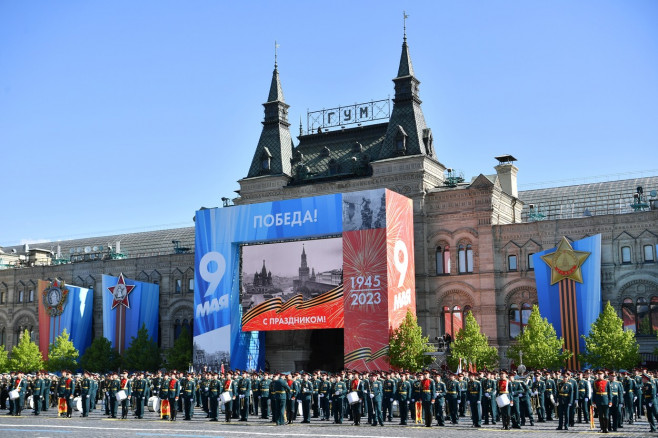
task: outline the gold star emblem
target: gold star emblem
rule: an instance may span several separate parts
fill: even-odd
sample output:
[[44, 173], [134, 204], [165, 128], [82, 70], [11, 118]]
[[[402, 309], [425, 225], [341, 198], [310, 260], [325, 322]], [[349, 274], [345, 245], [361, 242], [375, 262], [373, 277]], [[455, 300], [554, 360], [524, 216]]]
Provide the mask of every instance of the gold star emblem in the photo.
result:
[[544, 261], [551, 269], [551, 286], [563, 279], [571, 279], [582, 284], [583, 282], [581, 267], [590, 254], [590, 252], [578, 251], [574, 250], [566, 237], [563, 236], [554, 253], [541, 256]]

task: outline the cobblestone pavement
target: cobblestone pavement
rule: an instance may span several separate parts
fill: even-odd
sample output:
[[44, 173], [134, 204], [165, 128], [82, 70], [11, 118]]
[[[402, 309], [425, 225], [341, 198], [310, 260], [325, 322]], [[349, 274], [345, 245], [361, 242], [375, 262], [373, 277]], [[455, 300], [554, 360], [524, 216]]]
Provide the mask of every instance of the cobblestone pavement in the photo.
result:
[[374, 427], [363, 421], [360, 426], [353, 426], [346, 420], [341, 426], [313, 418], [311, 424], [300, 424], [300, 419], [291, 425], [277, 426], [268, 421], [252, 417], [247, 423], [234, 420], [230, 423], [218, 422], [209, 422], [201, 410], [197, 409], [192, 421], [184, 421], [181, 413], [175, 422], [159, 420], [155, 413], [147, 412], [143, 420], [133, 419], [131, 415], [129, 420], [110, 419], [97, 410], [87, 418], [80, 418], [80, 413], [75, 410], [71, 419], [57, 417], [54, 411], [43, 412], [40, 416], [34, 416], [27, 410], [19, 417], [4, 415], [5, 411], [0, 414], [0, 437], [16, 438], [29, 437], [59, 437], [130, 438], [134, 437], [233, 438], [289, 437], [298, 438], [334, 438], [344, 437], [367, 438], [448, 437], [468, 437], [478, 435], [489, 438], [512, 434], [520, 438], [525, 435], [531, 438], [556, 437], [576, 434], [594, 436], [627, 437], [658, 436], [658, 434], [649, 432], [649, 426], [645, 418], [633, 425], [626, 425], [618, 431], [603, 435], [589, 429], [589, 425], [579, 424], [567, 431], [556, 431], [557, 421], [547, 422], [508, 431], [501, 430], [500, 426], [483, 425], [481, 429], [472, 428], [467, 418], [461, 418], [460, 424], [428, 428], [416, 425], [399, 426], [397, 418], [392, 422], [385, 422], [384, 427]]

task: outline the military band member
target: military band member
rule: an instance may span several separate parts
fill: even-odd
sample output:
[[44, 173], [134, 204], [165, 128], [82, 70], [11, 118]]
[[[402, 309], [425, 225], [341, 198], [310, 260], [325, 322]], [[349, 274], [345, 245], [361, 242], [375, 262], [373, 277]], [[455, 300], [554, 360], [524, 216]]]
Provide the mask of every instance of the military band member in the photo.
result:
[[371, 423], [373, 427], [378, 425], [383, 426], [383, 422], [382, 405], [384, 393], [384, 383], [379, 379], [379, 375], [376, 373], [371, 373], [370, 387], [371, 391], [370, 396], [372, 403], [372, 419]]
[[148, 399], [146, 396], [147, 390], [147, 380], [146, 380], [143, 372], [140, 372], [132, 383], [131, 389], [133, 394], [135, 398], [135, 416], [139, 419], [143, 419], [145, 400], [147, 403]]
[[32, 383], [32, 389], [33, 411], [34, 415], [39, 415], [42, 404], [43, 394], [46, 390], [42, 372], [38, 372], [35, 378]]
[[175, 421], [177, 412], [177, 403], [180, 398], [180, 383], [177, 377], [177, 373], [174, 371], [171, 375], [168, 384], [168, 397], [170, 413], [169, 421]]
[[392, 372], [386, 373], [386, 378], [383, 382], [383, 389], [382, 412], [383, 416], [387, 421], [391, 422], [392, 420], [393, 402], [395, 398], [396, 381], [392, 377]]
[[509, 397], [510, 395], [510, 414], [511, 418], [512, 428], [521, 429], [520, 420], [520, 395], [524, 390], [520, 382], [516, 380], [516, 372], [512, 371], [509, 376], [510, 382], [509, 389], [510, 387]]
[[249, 406], [252, 393], [251, 380], [247, 372], [244, 371], [241, 379], [238, 384], [238, 392], [240, 417], [240, 421], [244, 422], [248, 421], [249, 411]]
[[611, 389], [608, 382], [604, 377], [604, 370], [597, 370], [597, 378], [594, 383], [594, 402], [597, 407], [598, 415], [602, 433], [608, 433], [609, 411], [609, 407], [612, 405], [610, 401], [611, 397]]
[[451, 420], [451, 424], [458, 424], [459, 418], [459, 406], [461, 399], [461, 388], [459, 383], [456, 378], [456, 374], [450, 374], [449, 380], [446, 384], [446, 398], [448, 406], [449, 413]]
[[260, 410], [262, 419], [269, 419], [269, 413], [268, 402], [271, 397], [270, 388], [272, 380], [269, 373], [265, 372], [262, 378], [258, 380], [258, 387]]
[[273, 401], [272, 416], [278, 426], [286, 425], [286, 419], [287, 400], [291, 395], [291, 389], [285, 377], [277, 373], [274, 377], [270, 386], [270, 393]]
[[18, 391], [19, 397], [13, 400], [10, 399], [13, 408], [12, 411], [13, 415], [20, 416], [23, 406], [25, 402], [25, 398], [27, 390], [27, 381], [24, 376], [23, 372], [19, 371], [13, 381], [12, 386], [12, 390]]
[[546, 371], [544, 380], [545, 382], [545, 392], [544, 401], [546, 417], [545, 417], [547, 421], [552, 421], [554, 412], [556, 407], [557, 398], [557, 386], [555, 381], [552, 377], [550, 371]]
[[616, 378], [616, 373], [613, 371], [609, 373], [609, 381], [611, 398], [610, 399], [610, 410], [611, 420], [608, 429], [616, 432], [619, 426], [623, 428], [622, 419], [622, 412], [624, 396], [623, 391], [623, 386]]
[[309, 374], [303, 373], [302, 380], [299, 386], [299, 391], [297, 394], [297, 400], [302, 402], [302, 412], [303, 418], [302, 423], [310, 423], [311, 413], [311, 407], [313, 392], [313, 384], [310, 380]]
[[322, 381], [321, 380], [319, 371], [315, 371], [312, 376], [311, 381], [313, 384], [312, 408], [313, 414], [313, 418], [319, 418], [320, 416], [319, 388]]
[[481, 382], [477, 380], [475, 373], [470, 373], [469, 378], [467, 385], [467, 398], [470, 406], [471, 414], [472, 426], [477, 428], [481, 428], [481, 412], [482, 390]]
[[332, 395], [332, 382], [328, 377], [326, 373], [322, 373], [321, 378], [321, 383], [319, 389], [319, 398], [322, 417], [321, 416], [321, 421], [328, 421], [331, 415], [330, 408], [330, 402]]
[[232, 377], [233, 377], [231, 372], [228, 372], [223, 382], [223, 392], [229, 393], [230, 397], [227, 402], [225, 402], [224, 406], [225, 418], [225, 422], [230, 422], [233, 414], [233, 405], [236, 395], [234, 391], [235, 387]]
[[80, 382], [80, 393], [82, 408], [82, 417], [88, 417], [89, 409], [91, 400], [90, 399], [92, 385], [89, 372], [85, 370], [83, 374], [83, 378]]
[[481, 404], [482, 410], [482, 415], [485, 425], [489, 425], [489, 418], [491, 415], [491, 424], [496, 425], [497, 409], [497, 405], [495, 401], [496, 395], [496, 381], [492, 372], [487, 372], [486, 377], [481, 382], [483, 396]]
[[581, 416], [585, 423], [590, 423], [589, 413], [589, 409], [591, 396], [591, 385], [589, 381], [585, 376], [584, 372], [580, 372], [578, 380], [578, 388], [577, 401], [579, 409], [578, 412], [578, 423], [581, 423]]
[[651, 376], [646, 373], [642, 375], [643, 385], [642, 389], [643, 401], [647, 417], [647, 421], [649, 422], [651, 432], [656, 432], [656, 418], [658, 418], [658, 408], [656, 405], [656, 386], [652, 382]]
[[411, 391], [411, 386], [407, 379], [406, 374], [402, 373], [401, 378], [397, 385], [396, 392], [396, 397], [399, 404], [400, 420], [400, 425], [406, 425], [408, 417], [408, 403], [410, 399]]
[[[500, 396], [505, 395], [509, 397], [511, 389], [507, 371], [501, 369], [500, 373], [500, 377], [497, 383], [497, 393]], [[509, 404], [499, 407], [504, 430], [510, 430], [511, 408]]]
[[519, 395], [520, 399], [521, 426], [525, 426], [526, 422], [526, 418], [529, 418], [530, 426], [534, 426], [534, 422], [533, 417], [530, 385], [528, 384], [529, 376], [525, 377], [520, 377], [519, 380], [522, 389]]
[[219, 380], [219, 376], [217, 372], [213, 372], [211, 376], [207, 383], [209, 388], [208, 393], [208, 405], [209, 409], [208, 413], [210, 420], [215, 422], [218, 421], [219, 411], [219, 398], [221, 391], [221, 383]]
[[437, 373], [434, 378], [435, 392], [434, 412], [438, 427], [439, 426], [445, 426], [445, 403], [446, 391], [447, 391], [445, 383], [441, 380], [441, 376]]
[[183, 400], [183, 404], [184, 420], [188, 421], [192, 420], [193, 412], [196, 400], [196, 383], [194, 377], [192, 373], [187, 373], [185, 378], [181, 382], [181, 396]]
[[622, 385], [624, 389], [624, 415], [628, 422], [628, 424], [633, 424], [635, 411], [634, 406], [635, 398], [637, 398], [637, 384], [633, 378], [629, 376], [628, 372], [625, 370], [623, 370], [619, 372], [622, 374]]
[[559, 382], [557, 386], [558, 390], [558, 414], [559, 424], [556, 430], [568, 430], [569, 424], [569, 411], [574, 401], [574, 392], [572, 384], [569, 381], [569, 376], [567, 373], [563, 373], [561, 382]]
[[128, 373], [125, 369], [121, 375], [119, 392], [124, 390], [126, 397], [122, 399], [120, 403], [121, 405], [121, 419], [127, 419], [128, 407], [128, 401], [131, 395], [131, 383], [128, 377]]
[[[160, 412], [162, 420], [168, 420], [170, 415], [172, 408], [169, 404], [169, 374], [165, 372], [160, 381], [160, 389], [159, 393], [160, 403]], [[166, 406], [166, 410], [162, 409], [164, 404]]]

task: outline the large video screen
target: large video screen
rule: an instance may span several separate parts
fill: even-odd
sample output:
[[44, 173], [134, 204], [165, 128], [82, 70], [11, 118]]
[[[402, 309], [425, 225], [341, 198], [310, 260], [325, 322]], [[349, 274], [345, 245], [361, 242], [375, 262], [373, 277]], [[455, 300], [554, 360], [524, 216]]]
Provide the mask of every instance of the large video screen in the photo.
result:
[[240, 302], [242, 313], [242, 331], [292, 330], [326, 328], [342, 328], [344, 324], [343, 288], [343, 243], [341, 237], [319, 239], [303, 240], [241, 246], [241, 263]]

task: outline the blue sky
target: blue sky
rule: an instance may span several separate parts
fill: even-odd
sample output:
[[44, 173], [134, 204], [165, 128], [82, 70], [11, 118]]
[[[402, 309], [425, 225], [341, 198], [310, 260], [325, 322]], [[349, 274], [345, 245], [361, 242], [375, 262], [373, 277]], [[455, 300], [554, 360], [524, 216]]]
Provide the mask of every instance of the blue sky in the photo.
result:
[[402, 41], [402, 9], [408, 11], [407, 36], [427, 122], [432, 129], [438, 156], [442, 164], [462, 171], [467, 179], [480, 173], [493, 173], [494, 155], [510, 153], [518, 159], [520, 187], [533, 188], [542, 182], [616, 174], [658, 173], [655, 159], [658, 129], [658, 2], [652, 0], [510, 1], [338, 1], [330, 2], [286, 1], [17, 1], [1, 0], [0, 5], [0, 162], [3, 180], [0, 202], [0, 245], [191, 225], [195, 209], [220, 205], [222, 196], [233, 196], [239, 179], [246, 175], [259, 136], [273, 65], [274, 39], [279, 42], [279, 70], [294, 134], [305, 111], [392, 97]]

